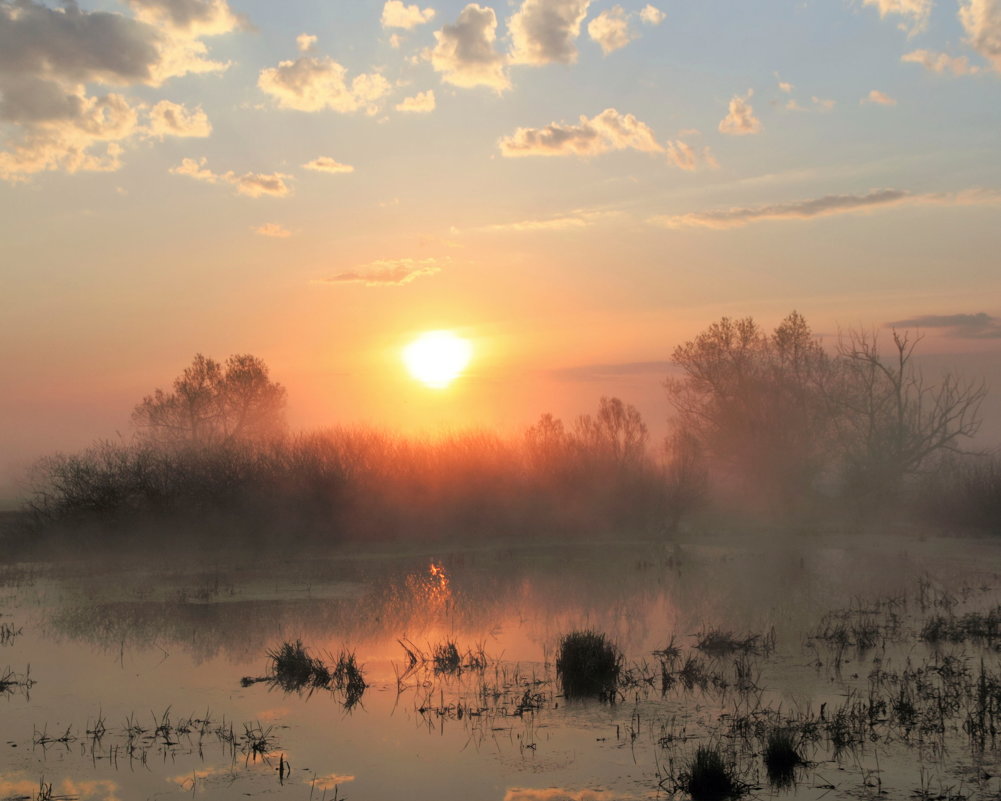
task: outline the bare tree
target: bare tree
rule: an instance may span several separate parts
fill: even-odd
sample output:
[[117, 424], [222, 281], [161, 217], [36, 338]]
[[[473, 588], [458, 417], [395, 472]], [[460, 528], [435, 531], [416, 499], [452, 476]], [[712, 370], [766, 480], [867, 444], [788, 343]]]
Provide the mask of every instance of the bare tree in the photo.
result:
[[260, 358], [247, 354], [231, 355], [223, 365], [198, 353], [192, 363], [173, 383], [172, 391], [157, 389], [135, 407], [132, 417], [141, 438], [159, 444], [217, 444], [249, 439], [262, 439], [283, 431], [286, 390], [279, 384], [270, 380], [267, 366]]
[[889, 359], [880, 355], [878, 337], [874, 332], [850, 331], [839, 336], [840, 379], [831, 399], [850, 484], [870, 495], [895, 493], [903, 480], [922, 471], [936, 454], [959, 451], [962, 440], [972, 438], [980, 427], [979, 409], [987, 391], [985, 382], [964, 382], [951, 373], [945, 374], [938, 383], [928, 382], [914, 363], [914, 353], [923, 336], [892, 330], [893, 351]]

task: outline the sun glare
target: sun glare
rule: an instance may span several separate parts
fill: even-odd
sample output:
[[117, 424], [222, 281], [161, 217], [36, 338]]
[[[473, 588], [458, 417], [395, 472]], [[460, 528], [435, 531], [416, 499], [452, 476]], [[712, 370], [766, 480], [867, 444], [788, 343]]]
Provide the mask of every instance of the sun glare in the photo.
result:
[[434, 331], [423, 334], [403, 349], [403, 360], [412, 376], [431, 388], [445, 388], [468, 366], [472, 353], [472, 346], [470, 342], [448, 331]]

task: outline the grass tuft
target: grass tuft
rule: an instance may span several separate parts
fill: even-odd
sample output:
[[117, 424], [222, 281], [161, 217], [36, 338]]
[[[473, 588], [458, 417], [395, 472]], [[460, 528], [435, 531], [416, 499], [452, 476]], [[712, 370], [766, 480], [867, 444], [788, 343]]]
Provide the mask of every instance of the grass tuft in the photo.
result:
[[276, 649], [267, 652], [272, 661], [271, 673], [276, 683], [287, 691], [298, 691], [306, 687], [321, 688], [329, 687], [331, 680], [330, 672], [320, 659], [310, 655], [299, 639], [293, 643], [285, 641]]
[[777, 788], [785, 788], [791, 785], [795, 777], [795, 769], [805, 763], [799, 752], [799, 745], [798, 738], [793, 730], [787, 727], [775, 727], [768, 732], [763, 757], [769, 780], [772, 785]]
[[694, 801], [720, 801], [724, 799], [735, 798], [743, 793], [744, 785], [737, 780], [734, 768], [726, 763], [719, 747], [699, 746], [681, 777], [681, 788], [689, 794]]
[[619, 679], [622, 669], [622, 655], [614, 644], [607, 640], [604, 634], [588, 630], [571, 632], [560, 639], [556, 664], [557, 674], [562, 686], [563, 695], [568, 698], [597, 697], [611, 702], [615, 699]]

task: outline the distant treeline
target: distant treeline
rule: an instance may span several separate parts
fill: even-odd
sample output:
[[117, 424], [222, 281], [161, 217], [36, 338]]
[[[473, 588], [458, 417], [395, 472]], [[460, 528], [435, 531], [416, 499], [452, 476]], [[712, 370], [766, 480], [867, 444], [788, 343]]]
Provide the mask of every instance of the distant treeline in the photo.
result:
[[171, 387], [145, 397], [132, 415], [137, 435], [129, 442], [101, 442], [83, 453], [46, 458], [35, 469], [27, 541], [55, 541], [57, 531], [76, 543], [133, 543], [137, 531], [158, 532], [168, 543], [213, 546], [319, 544], [355, 540], [656, 534], [673, 529], [683, 518], [708, 510], [781, 522], [866, 521], [900, 513], [942, 525], [1001, 530], [1001, 459], [964, 450], [977, 430], [985, 385], [946, 375], [929, 382], [915, 366], [913, 356], [920, 337], [893, 331], [890, 357], [880, 355], [876, 334], [849, 332], [840, 336], [834, 352], [825, 351], [801, 315], [793, 312], [769, 335], [751, 319], [722, 319], [673, 352], [680, 376], [666, 382], [665, 415], [672, 414], [673, 430], [664, 442], [652, 442], [637, 410], [616, 398], [602, 398], [596, 412], [565, 423], [546, 414], [520, 436], [503, 437], [482, 430], [420, 439], [369, 429], [341, 427], [310, 434], [289, 434], [284, 422], [286, 394], [257, 357], [238, 354], [222, 364], [199, 355]]

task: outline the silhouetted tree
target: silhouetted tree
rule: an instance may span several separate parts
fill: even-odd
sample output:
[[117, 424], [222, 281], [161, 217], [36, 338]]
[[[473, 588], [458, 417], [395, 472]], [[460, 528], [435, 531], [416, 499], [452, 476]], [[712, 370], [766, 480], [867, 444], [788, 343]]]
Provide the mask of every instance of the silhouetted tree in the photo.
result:
[[198, 353], [192, 363], [173, 383], [172, 391], [156, 390], [135, 407], [132, 417], [141, 438], [159, 444], [217, 444], [243, 440], [268, 438], [283, 431], [286, 391], [281, 385], [270, 380], [267, 365], [257, 357], [247, 354], [231, 355], [223, 365]]
[[922, 471], [937, 455], [959, 451], [961, 440], [974, 437], [980, 425], [979, 409], [987, 391], [985, 382], [963, 382], [949, 372], [937, 383], [929, 383], [913, 361], [914, 352], [922, 337], [892, 330], [893, 352], [888, 360], [881, 357], [877, 334], [855, 331], [840, 334], [838, 346], [840, 380], [831, 396], [836, 407], [834, 415], [850, 488], [857, 493], [870, 496], [893, 496], [905, 479]]
[[826, 394], [833, 374], [831, 361], [801, 315], [794, 311], [768, 336], [750, 317], [736, 320], [725, 317], [674, 351], [673, 360], [684, 375], [665, 384], [681, 430], [706, 454], [717, 469], [735, 479], [767, 506], [788, 506], [809, 495], [825, 464], [832, 431]]

